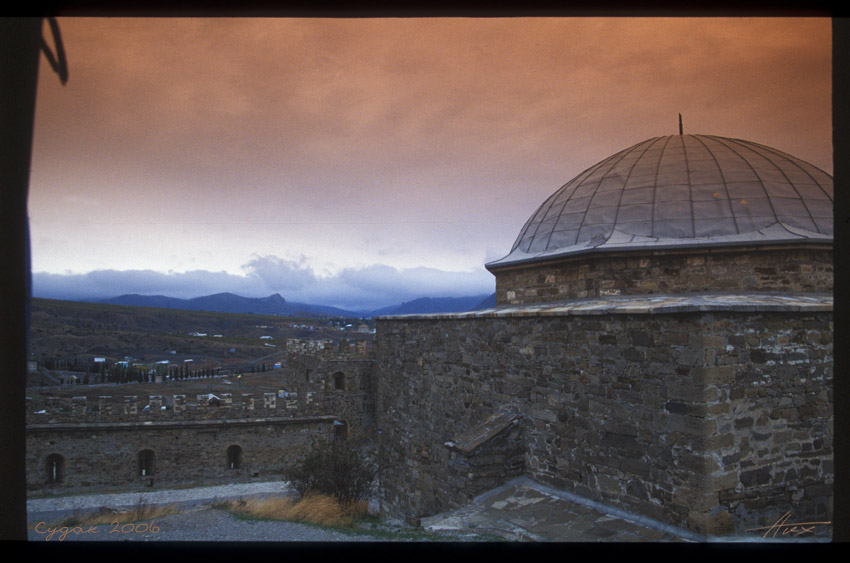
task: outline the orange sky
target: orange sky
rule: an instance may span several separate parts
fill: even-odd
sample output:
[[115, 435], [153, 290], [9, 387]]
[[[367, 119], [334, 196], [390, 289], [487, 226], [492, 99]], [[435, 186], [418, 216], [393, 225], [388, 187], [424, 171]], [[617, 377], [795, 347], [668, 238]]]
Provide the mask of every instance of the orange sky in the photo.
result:
[[832, 172], [831, 119], [831, 26], [829, 19], [681, 18], [184, 19], [59, 18], [71, 73], [65, 88], [43, 62], [39, 82], [30, 197], [34, 273], [82, 275], [97, 270], [169, 272], [174, 282], [185, 272], [216, 272], [218, 290], [295, 297], [326, 282], [327, 294], [340, 291], [344, 281], [367, 295], [378, 278], [425, 291], [447, 279], [463, 294], [492, 291], [492, 278], [482, 264], [506, 255], [522, 225], [546, 197], [585, 168], [646, 138], [678, 133], [677, 113], [683, 113], [685, 132], [737, 137], [772, 146]]

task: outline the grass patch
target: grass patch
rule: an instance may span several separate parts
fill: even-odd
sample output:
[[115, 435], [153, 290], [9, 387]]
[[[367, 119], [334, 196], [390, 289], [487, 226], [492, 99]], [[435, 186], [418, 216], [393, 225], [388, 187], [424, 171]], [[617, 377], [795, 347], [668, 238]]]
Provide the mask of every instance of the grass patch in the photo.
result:
[[213, 508], [224, 508], [239, 517], [251, 519], [268, 520], [276, 520], [307, 523], [328, 527], [341, 528], [352, 528], [367, 517], [368, 502], [358, 502], [343, 504], [330, 495], [318, 494], [308, 494], [297, 501], [287, 497], [270, 497], [259, 499], [228, 501], [216, 504]]
[[226, 510], [238, 518], [249, 520], [265, 520], [295, 522], [314, 526], [348, 535], [368, 536], [377, 540], [392, 541], [406, 540], [423, 541], [505, 541], [504, 538], [491, 535], [446, 535], [413, 528], [400, 528], [384, 525], [379, 517], [368, 513], [368, 503], [364, 501], [344, 505], [330, 495], [308, 493], [299, 501], [286, 497], [271, 497], [260, 499], [215, 502], [211, 507]]

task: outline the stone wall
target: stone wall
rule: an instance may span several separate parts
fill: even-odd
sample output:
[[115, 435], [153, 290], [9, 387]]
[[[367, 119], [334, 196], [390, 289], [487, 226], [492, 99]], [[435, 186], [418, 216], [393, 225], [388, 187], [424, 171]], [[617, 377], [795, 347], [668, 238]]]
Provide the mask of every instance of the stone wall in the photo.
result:
[[[257, 477], [264, 478], [279, 477], [283, 469], [296, 461], [318, 440], [330, 441], [333, 437], [333, 416], [295, 419], [271, 419], [130, 423], [90, 423], [31, 425], [27, 432], [27, 488], [34, 489], [81, 488], [107, 485], [111, 486], [150, 484], [152, 478], [157, 485], [189, 481], [199, 482], [217, 479], [237, 481]], [[153, 465], [142, 476], [139, 457], [145, 449], [153, 452]], [[61, 455], [59, 482], [52, 482], [50, 460]], [[229, 458], [227, 450], [233, 446], [239, 447], [239, 456]]]
[[832, 247], [802, 247], [792, 248], [782, 247], [754, 249], [714, 248], [710, 250], [665, 251], [597, 254], [591, 258], [584, 255], [549, 263], [493, 270], [496, 277], [496, 299], [498, 304], [519, 304], [599, 296], [731, 291], [829, 292], [833, 289], [833, 261]]
[[[368, 347], [342, 341], [338, 348], [287, 354], [281, 369], [272, 372], [279, 379], [274, 391], [244, 391], [252, 388], [233, 383], [230, 393], [217, 393], [212, 401], [207, 393], [192, 395], [166, 393], [174, 388], [168, 383], [162, 385], [163, 394], [139, 396], [127, 394], [135, 385], [112, 386], [118, 394], [27, 400], [27, 481], [29, 487], [74, 488], [105, 485], [116, 486], [139, 482], [137, 453], [147, 448], [155, 452], [155, 481], [175, 483], [183, 480], [236, 479], [279, 474], [283, 465], [300, 456], [305, 445], [321, 438], [371, 439], [374, 435], [375, 386]], [[48, 456], [62, 456], [65, 477], [56, 483], [47, 483]], [[228, 469], [226, 449], [235, 445], [242, 449], [243, 467]]]
[[382, 456], [389, 466], [382, 478], [385, 510], [395, 515], [422, 516], [458, 506], [479, 492], [472, 478], [459, 481], [451, 463], [451, 444], [460, 433], [509, 408], [520, 415], [525, 473], [537, 481], [703, 533], [724, 534], [771, 523], [789, 509], [799, 521], [831, 519], [832, 486], [832, 313], [814, 310], [777, 311], [755, 306], [736, 311], [699, 311], [685, 306], [662, 313], [632, 304], [618, 309], [527, 312], [518, 309], [474, 315], [378, 319], [377, 360]]
[[[372, 351], [352, 344], [349, 350], [344, 350], [345, 358], [336, 353], [302, 354], [289, 354], [284, 364], [281, 384], [286, 391], [295, 395], [298, 412], [312, 414], [334, 413], [346, 426], [348, 435], [369, 439], [373, 434], [376, 387], [373, 375]], [[341, 344], [345, 349], [349, 346], [346, 341]]]

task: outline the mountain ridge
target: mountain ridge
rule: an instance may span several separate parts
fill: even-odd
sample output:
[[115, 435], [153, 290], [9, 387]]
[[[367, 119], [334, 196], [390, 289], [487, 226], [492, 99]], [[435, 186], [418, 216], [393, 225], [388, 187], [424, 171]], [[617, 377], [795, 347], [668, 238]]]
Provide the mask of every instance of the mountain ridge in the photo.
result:
[[87, 299], [82, 301], [106, 304], [199, 311], [286, 316], [319, 317], [339, 317], [358, 318], [396, 315], [463, 312], [483, 308], [493, 296], [481, 295], [458, 297], [424, 297], [369, 311], [354, 311], [323, 305], [289, 302], [278, 293], [265, 297], [254, 298], [241, 296], [227, 292], [185, 299], [159, 295], [148, 296], [139, 294], [127, 294], [105, 299]]
[[487, 300], [488, 296], [482, 295], [459, 297], [442, 297], [438, 298], [430, 297], [424, 297], [404, 302], [399, 305], [386, 307], [372, 311], [371, 316], [382, 316], [418, 314], [462, 312], [478, 309], [481, 304]]

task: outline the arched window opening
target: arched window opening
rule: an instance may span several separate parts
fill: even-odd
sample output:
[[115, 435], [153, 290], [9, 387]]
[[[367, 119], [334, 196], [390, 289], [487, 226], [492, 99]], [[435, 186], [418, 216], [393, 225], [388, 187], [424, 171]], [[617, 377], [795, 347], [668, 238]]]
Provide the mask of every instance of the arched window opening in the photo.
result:
[[149, 449], [141, 451], [138, 455], [138, 463], [139, 475], [142, 477], [151, 477], [154, 473], [154, 467], [155, 455], [153, 451]]
[[58, 484], [63, 482], [64, 476], [64, 457], [58, 454], [51, 454], [46, 458], [47, 484]]
[[336, 420], [333, 424], [334, 424], [334, 440], [338, 441], [342, 441], [346, 440], [348, 432], [347, 425], [346, 421], [340, 421]]
[[238, 469], [241, 467], [242, 459], [242, 448], [237, 445], [231, 445], [227, 450], [227, 469]]
[[334, 390], [345, 390], [345, 375], [341, 372], [337, 372], [333, 374], [334, 384]]

